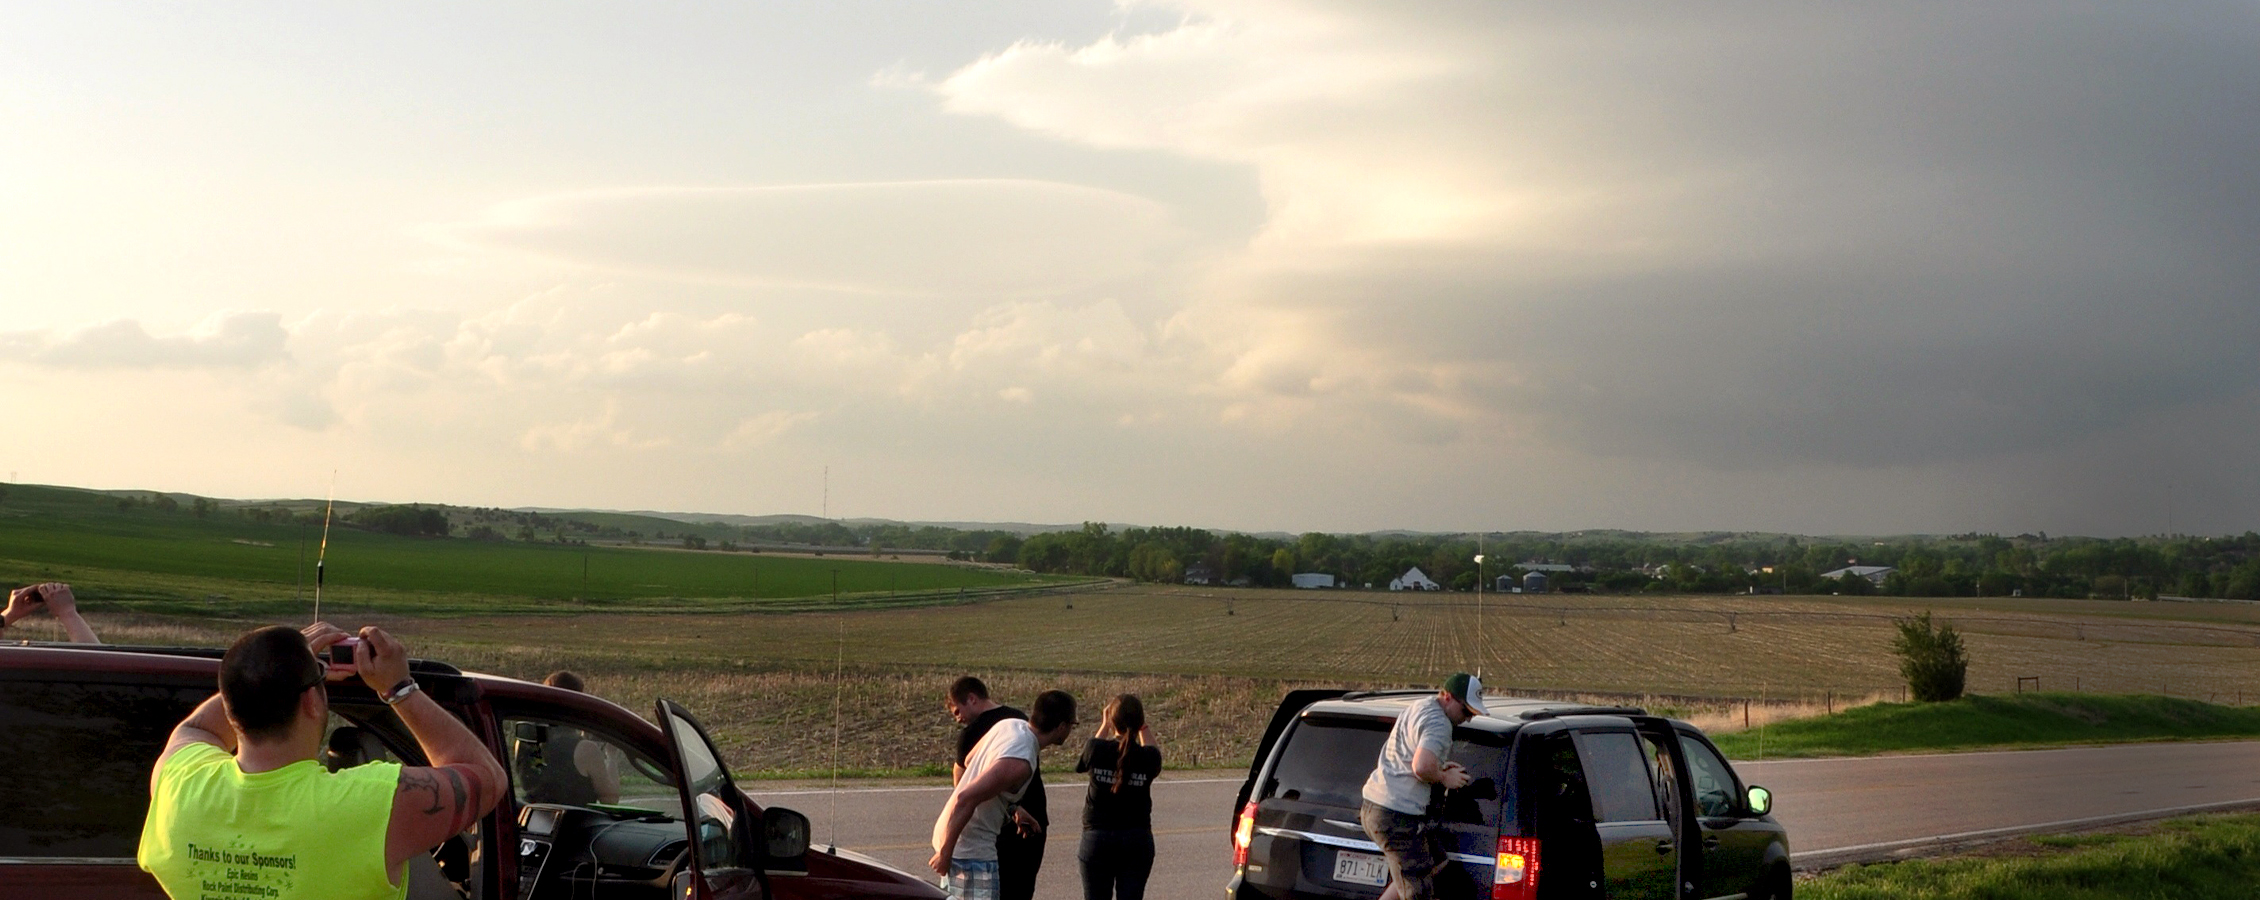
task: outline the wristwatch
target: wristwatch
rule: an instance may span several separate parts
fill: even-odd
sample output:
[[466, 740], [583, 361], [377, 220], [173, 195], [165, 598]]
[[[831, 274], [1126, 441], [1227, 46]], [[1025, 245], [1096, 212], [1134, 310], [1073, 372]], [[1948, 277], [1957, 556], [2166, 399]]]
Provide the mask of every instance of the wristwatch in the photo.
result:
[[380, 699], [388, 705], [394, 705], [420, 690], [420, 686], [412, 677], [404, 679], [382, 695]]

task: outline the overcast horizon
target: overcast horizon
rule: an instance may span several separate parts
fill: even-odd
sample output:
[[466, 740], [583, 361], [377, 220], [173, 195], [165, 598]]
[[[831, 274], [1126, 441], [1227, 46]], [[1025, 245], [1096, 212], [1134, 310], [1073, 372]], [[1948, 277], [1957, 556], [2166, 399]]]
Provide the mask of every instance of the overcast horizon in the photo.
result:
[[2242, 533], [2260, 519], [2260, 6], [2213, 1], [2162, 8], [2023, 0], [1980, 7], [1296, 2], [1285, 0], [917, 4], [807, 1], [735, 9], [559, 3], [122, 6], [18, 4], [0, 19], [0, 413], [19, 433], [0, 455], [10, 481], [247, 497], [315, 497], [336, 495], [456, 504], [976, 522], [1134, 522], [1251, 531], [1759, 531], [1822, 535]]

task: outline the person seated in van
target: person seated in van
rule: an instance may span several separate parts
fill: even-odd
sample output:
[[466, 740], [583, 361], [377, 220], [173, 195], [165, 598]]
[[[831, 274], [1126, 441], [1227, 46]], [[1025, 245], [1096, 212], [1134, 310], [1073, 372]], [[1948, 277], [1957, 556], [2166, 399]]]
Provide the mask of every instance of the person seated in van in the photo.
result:
[[43, 611], [51, 615], [62, 625], [72, 642], [95, 644], [101, 643], [95, 632], [81, 617], [75, 607], [75, 598], [68, 584], [57, 582], [30, 585], [10, 591], [5, 611], [0, 611], [0, 638], [7, 637], [7, 628], [15, 622], [34, 616]]
[[1433, 784], [1453, 791], [1468, 786], [1472, 775], [1460, 764], [1448, 761], [1454, 727], [1485, 713], [1479, 679], [1467, 673], [1452, 674], [1437, 694], [1407, 704], [1385, 739], [1373, 771], [1361, 790], [1360, 825], [1385, 856], [1391, 877], [1379, 900], [1432, 900], [1435, 875], [1442, 862], [1430, 847], [1427, 832], [1436, 824], [1427, 816]]
[[[580, 806], [596, 803], [617, 804], [621, 790], [617, 766], [608, 744], [570, 726], [552, 725], [547, 730], [547, 739], [540, 744], [521, 744], [514, 760], [527, 802]], [[571, 670], [558, 670], [545, 677], [543, 684], [586, 694], [585, 681]]]

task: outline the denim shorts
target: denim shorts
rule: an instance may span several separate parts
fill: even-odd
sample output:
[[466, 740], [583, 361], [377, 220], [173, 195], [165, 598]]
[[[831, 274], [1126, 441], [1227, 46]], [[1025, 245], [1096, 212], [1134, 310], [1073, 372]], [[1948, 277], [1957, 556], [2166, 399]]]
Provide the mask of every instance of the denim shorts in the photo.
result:
[[954, 858], [950, 861], [950, 874], [941, 880], [940, 886], [948, 896], [957, 900], [999, 900], [999, 863], [995, 860], [982, 860]]

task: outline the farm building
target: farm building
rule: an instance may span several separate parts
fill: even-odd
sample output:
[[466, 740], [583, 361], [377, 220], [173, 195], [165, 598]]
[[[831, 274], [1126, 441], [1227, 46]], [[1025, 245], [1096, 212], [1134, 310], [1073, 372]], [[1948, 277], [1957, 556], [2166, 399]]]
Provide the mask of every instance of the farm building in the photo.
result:
[[1389, 590], [1396, 591], [1410, 590], [1421, 591], [1435, 591], [1442, 590], [1442, 586], [1431, 579], [1416, 566], [1407, 570], [1407, 572], [1389, 582]]
[[1209, 566], [1199, 561], [1183, 568], [1183, 583], [1188, 584], [1208, 585], [1215, 582], [1215, 574]]
[[1829, 579], [1840, 579], [1849, 575], [1863, 577], [1880, 587], [1894, 568], [1882, 566], [1859, 566], [1855, 565], [1824, 573], [1819, 577]]
[[1313, 589], [1320, 588], [1332, 588], [1336, 586], [1336, 579], [1334, 575], [1323, 573], [1296, 573], [1290, 577], [1295, 588]]

